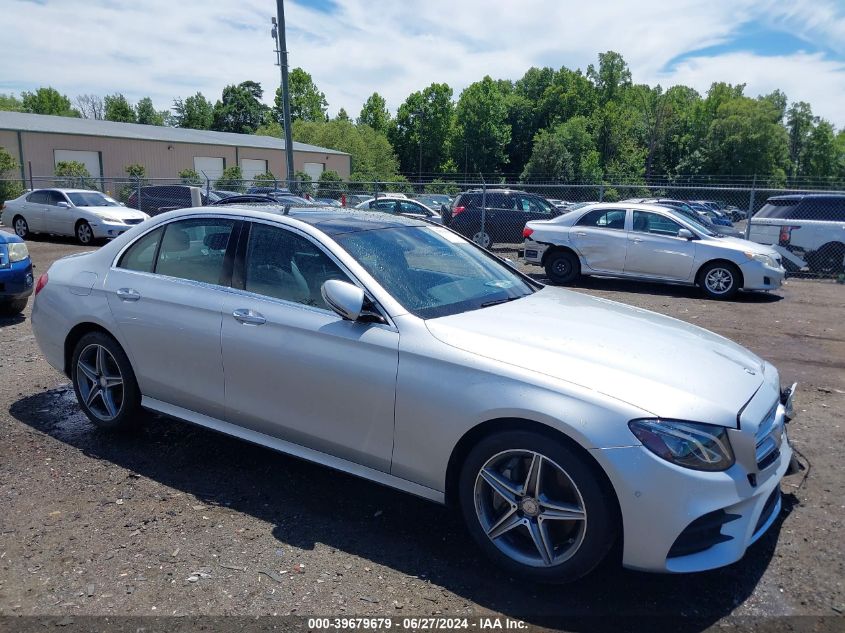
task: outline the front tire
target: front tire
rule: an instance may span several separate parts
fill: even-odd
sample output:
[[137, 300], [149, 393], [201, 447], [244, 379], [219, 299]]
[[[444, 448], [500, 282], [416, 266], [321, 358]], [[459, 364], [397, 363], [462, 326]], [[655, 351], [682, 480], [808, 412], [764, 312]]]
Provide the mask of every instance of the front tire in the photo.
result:
[[538, 432], [513, 430], [499, 432], [485, 437], [471, 450], [464, 463], [459, 478], [459, 497], [462, 514], [470, 533], [485, 553], [505, 570], [535, 581], [561, 583], [574, 581], [592, 571], [605, 557], [614, 543], [618, 528], [613, 502], [595, 467], [574, 448]]
[[76, 224], [75, 231], [75, 235], [77, 240], [81, 245], [86, 246], [93, 244], [94, 240], [94, 235], [90, 225], [87, 221], [81, 220]]
[[573, 283], [580, 276], [580, 262], [577, 256], [570, 251], [559, 250], [553, 252], [546, 258], [545, 269], [548, 278], [555, 284], [566, 284]]
[[722, 300], [732, 298], [738, 291], [741, 285], [741, 274], [737, 267], [732, 264], [725, 262], [712, 262], [704, 266], [700, 272], [699, 283], [702, 291], [705, 296], [711, 299]]
[[13, 220], [13, 227], [15, 234], [22, 239], [26, 239], [30, 233], [26, 219], [22, 216], [18, 215]]
[[125, 430], [135, 425], [141, 412], [140, 401], [140, 393], [135, 376], [128, 358], [115, 339], [103, 332], [93, 332], [83, 336], [75, 346], [71, 366], [71, 378], [80, 407], [86, 415], [97, 427], [110, 430]]

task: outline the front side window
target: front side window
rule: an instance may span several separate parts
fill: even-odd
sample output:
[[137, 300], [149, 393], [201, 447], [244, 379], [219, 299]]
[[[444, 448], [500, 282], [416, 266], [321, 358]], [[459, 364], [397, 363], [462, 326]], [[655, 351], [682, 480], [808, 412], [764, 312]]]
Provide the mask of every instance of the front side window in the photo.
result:
[[47, 204], [54, 206], [57, 206], [59, 202], [67, 202], [67, 201], [63, 194], [57, 191], [48, 191], [47, 194]]
[[118, 265], [119, 268], [141, 272], [153, 273], [154, 268], [156, 252], [164, 229], [162, 226], [141, 237], [125, 251]]
[[586, 213], [577, 223], [578, 226], [592, 227], [598, 228], [609, 229], [624, 230], [626, 211], [621, 209], [598, 209]]
[[224, 268], [224, 256], [235, 224], [234, 220], [208, 218], [198, 218], [169, 223], [165, 228], [154, 272], [163, 275], [212, 284], [220, 284]]
[[406, 213], [420, 215], [430, 215], [423, 207], [412, 202], [406, 201], [401, 201], [399, 204], [402, 213]]
[[530, 196], [519, 196], [517, 204], [517, 209], [526, 212], [534, 213], [551, 214], [551, 205], [541, 198]]
[[337, 243], [359, 262], [376, 281], [403, 306], [414, 315], [427, 319], [474, 310], [520, 298], [534, 292], [534, 287], [507, 265], [444, 228], [432, 226], [407, 226], [374, 230], [364, 230], [335, 236]]
[[392, 213], [395, 212], [396, 203], [392, 200], [376, 200], [371, 204], [371, 208], [375, 208], [383, 211], [387, 211]]
[[666, 217], [659, 214], [648, 212], [635, 210], [633, 218], [633, 231], [660, 235], [677, 237], [679, 232], [683, 227], [676, 222]]
[[281, 227], [255, 223], [250, 230], [244, 272], [244, 290], [266, 296], [329, 310], [322, 298], [321, 290], [324, 282], [331, 279], [350, 281], [332, 259], [308, 239]]

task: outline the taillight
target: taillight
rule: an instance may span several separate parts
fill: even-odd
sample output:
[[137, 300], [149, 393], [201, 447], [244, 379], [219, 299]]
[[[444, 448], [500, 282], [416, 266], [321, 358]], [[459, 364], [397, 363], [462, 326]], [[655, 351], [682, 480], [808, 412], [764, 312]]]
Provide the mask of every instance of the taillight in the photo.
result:
[[532, 235], [534, 231], [533, 229], [526, 226], [523, 231], [522, 236], [523, 234], [523, 238], [528, 238]]
[[467, 208], [464, 206], [457, 206], [452, 208], [452, 217], [454, 217], [462, 212]]
[[800, 226], [782, 226], [780, 230], [779, 239], [779, 245], [784, 246], [789, 244], [791, 239], [791, 233], [793, 230], [800, 229]]
[[45, 273], [41, 274], [38, 279], [36, 283], [35, 290], [34, 290], [36, 297], [40, 291], [47, 285], [48, 281], [48, 275], [45, 271]]

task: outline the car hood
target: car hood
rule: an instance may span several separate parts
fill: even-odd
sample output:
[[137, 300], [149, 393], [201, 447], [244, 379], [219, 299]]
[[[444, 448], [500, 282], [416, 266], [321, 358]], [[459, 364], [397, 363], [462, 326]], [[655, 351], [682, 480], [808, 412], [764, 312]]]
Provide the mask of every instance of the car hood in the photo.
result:
[[453, 347], [584, 387], [629, 404], [658, 417], [706, 422], [729, 427], [737, 427], [737, 414], [763, 383], [764, 361], [728, 339], [687, 323], [638, 308], [558, 288], [547, 287], [530, 296], [500, 305], [427, 321], [427, 327], [435, 338]]
[[775, 257], [779, 255], [771, 246], [757, 243], [738, 237], [725, 236], [721, 238], [710, 238], [710, 242], [715, 245], [724, 248], [728, 248], [734, 251], [745, 253], [763, 254]]
[[77, 208], [101, 217], [114, 217], [122, 220], [131, 219], [146, 219], [150, 216], [137, 210], [125, 207], [120, 207], [78, 206]]

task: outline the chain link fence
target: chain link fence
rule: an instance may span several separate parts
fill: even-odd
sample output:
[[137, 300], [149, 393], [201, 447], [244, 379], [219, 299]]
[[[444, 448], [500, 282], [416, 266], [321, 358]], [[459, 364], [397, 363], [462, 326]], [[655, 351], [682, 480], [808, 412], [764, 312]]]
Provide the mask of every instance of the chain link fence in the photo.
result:
[[775, 188], [771, 183], [727, 184], [699, 181], [682, 184], [666, 182], [648, 185], [631, 182], [605, 183], [487, 183], [468, 180], [413, 182], [288, 181], [264, 177], [251, 180], [236, 180], [199, 174], [189, 178], [157, 178], [31, 177], [24, 180], [0, 179], [0, 198], [10, 200], [37, 188], [75, 188], [99, 190], [129, 207], [139, 209], [151, 215], [196, 204], [219, 204], [232, 203], [300, 205], [311, 204], [366, 208], [424, 218], [447, 226], [502, 256], [516, 260], [521, 254], [525, 224], [530, 220], [548, 219], [575, 212], [587, 203], [603, 202], [607, 203], [650, 202], [673, 208], [678, 215], [693, 219], [715, 233], [771, 245], [778, 250], [789, 273], [821, 277], [841, 277], [845, 272], [845, 190]]

